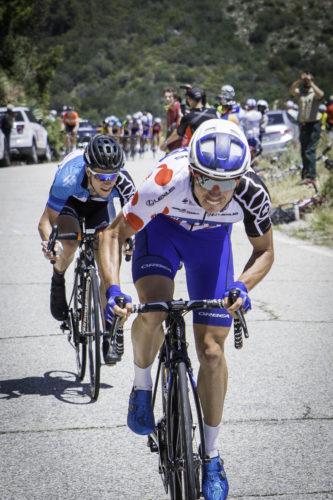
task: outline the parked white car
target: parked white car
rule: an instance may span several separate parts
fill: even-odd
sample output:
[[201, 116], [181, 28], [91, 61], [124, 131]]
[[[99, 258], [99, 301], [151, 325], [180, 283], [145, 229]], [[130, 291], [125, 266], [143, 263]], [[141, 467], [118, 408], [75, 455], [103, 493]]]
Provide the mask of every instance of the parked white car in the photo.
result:
[[[36, 163], [41, 159], [46, 159], [47, 161], [51, 161], [51, 151], [48, 140], [48, 135], [47, 131], [44, 127], [35, 117], [28, 107], [20, 106], [15, 106], [13, 111], [16, 115], [15, 121], [13, 125], [10, 137], [10, 152], [11, 156], [22, 156], [30, 163]], [[6, 107], [0, 107], [0, 121], [2, 116], [6, 111]]]
[[295, 126], [291, 122], [286, 112], [279, 110], [267, 112], [268, 122], [262, 138], [262, 153], [263, 155], [281, 152], [284, 151], [289, 143], [294, 140]]

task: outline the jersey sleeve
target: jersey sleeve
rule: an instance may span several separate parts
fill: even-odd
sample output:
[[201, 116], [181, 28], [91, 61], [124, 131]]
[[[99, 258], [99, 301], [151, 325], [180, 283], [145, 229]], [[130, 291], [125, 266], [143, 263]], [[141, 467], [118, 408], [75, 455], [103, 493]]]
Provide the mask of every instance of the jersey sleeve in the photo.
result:
[[78, 191], [82, 191], [81, 184], [85, 171], [82, 159], [83, 154], [79, 152], [74, 152], [69, 159], [65, 159], [65, 162], [60, 163], [56, 172], [53, 183], [50, 189], [48, 201], [47, 201], [46, 205], [58, 212], [60, 212], [69, 196], [75, 195]]
[[53, 183], [50, 189], [49, 196], [48, 200], [46, 204], [52, 209], [58, 212], [60, 212], [69, 196], [75, 195], [76, 187], [76, 179], [74, 175], [64, 176], [62, 175], [61, 171], [57, 170]]
[[123, 168], [120, 172], [116, 182], [115, 187], [119, 197], [122, 208], [126, 202], [127, 203], [133, 196], [135, 192], [135, 185], [133, 180], [128, 172]]
[[271, 226], [270, 212], [271, 204], [269, 193], [265, 185], [257, 175], [252, 170], [242, 177], [234, 196], [242, 208], [244, 215], [244, 223], [246, 234], [250, 237], [256, 237], [261, 236], [269, 230]]
[[174, 174], [174, 172], [166, 163], [162, 163], [155, 169], [141, 185], [132, 198], [123, 208], [124, 215], [128, 223], [134, 230], [138, 231], [142, 229], [145, 225], [149, 223], [152, 218], [161, 213], [167, 215], [169, 212], [168, 203], [170, 196], [176, 189], [172, 182]]

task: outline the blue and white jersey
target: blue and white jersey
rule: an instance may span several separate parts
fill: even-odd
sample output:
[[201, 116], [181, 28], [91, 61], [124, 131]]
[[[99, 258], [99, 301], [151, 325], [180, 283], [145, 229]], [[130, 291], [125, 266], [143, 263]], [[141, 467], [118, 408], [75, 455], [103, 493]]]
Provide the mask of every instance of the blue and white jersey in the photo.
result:
[[58, 166], [53, 183], [51, 187], [48, 200], [46, 204], [55, 211], [60, 212], [68, 198], [72, 196], [84, 202], [89, 199], [97, 201], [108, 201], [113, 205], [114, 198], [119, 198], [122, 206], [131, 199], [135, 191], [134, 183], [127, 171], [124, 168], [120, 170], [115, 185], [110, 194], [107, 198], [91, 195], [88, 186], [87, 177], [85, 173], [85, 169], [86, 163], [84, 159], [82, 150], [76, 150], [65, 157], [63, 161]]

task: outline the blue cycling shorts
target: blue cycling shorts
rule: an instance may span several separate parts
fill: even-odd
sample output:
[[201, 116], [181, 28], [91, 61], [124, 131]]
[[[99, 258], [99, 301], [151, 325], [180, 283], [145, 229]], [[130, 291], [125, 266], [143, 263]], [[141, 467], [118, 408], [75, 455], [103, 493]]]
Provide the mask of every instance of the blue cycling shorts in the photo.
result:
[[[230, 239], [232, 226], [231, 224], [209, 229], [197, 230], [192, 232], [185, 229], [177, 223], [161, 214], [156, 217], [142, 230], [135, 236], [135, 248], [132, 263], [132, 273], [134, 282], [145, 276], [156, 275], [166, 276], [173, 280], [182, 261], [185, 267], [188, 292], [190, 300], [203, 299], [221, 298], [226, 289], [232, 285], [234, 279], [232, 251]], [[232, 318], [225, 309], [193, 310], [193, 321], [196, 323], [219, 326], [231, 326]], [[155, 300], [159, 300], [158, 293]]]

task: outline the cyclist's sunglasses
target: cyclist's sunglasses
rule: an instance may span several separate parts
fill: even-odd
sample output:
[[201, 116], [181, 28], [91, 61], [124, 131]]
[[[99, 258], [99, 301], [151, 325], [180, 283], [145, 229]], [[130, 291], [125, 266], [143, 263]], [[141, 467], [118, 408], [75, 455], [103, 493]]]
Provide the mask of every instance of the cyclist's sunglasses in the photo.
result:
[[108, 174], [97, 173], [87, 166], [88, 169], [93, 176], [96, 180], [104, 181], [108, 181], [108, 180], [112, 181], [116, 179], [118, 175], [118, 172], [114, 173]]
[[224, 192], [229, 191], [235, 189], [236, 185], [236, 181], [235, 179], [223, 180], [218, 180], [211, 178], [207, 177], [192, 170], [192, 174], [195, 180], [199, 186], [207, 190], [210, 190], [217, 186], [220, 190], [220, 191]]

